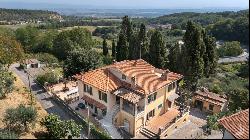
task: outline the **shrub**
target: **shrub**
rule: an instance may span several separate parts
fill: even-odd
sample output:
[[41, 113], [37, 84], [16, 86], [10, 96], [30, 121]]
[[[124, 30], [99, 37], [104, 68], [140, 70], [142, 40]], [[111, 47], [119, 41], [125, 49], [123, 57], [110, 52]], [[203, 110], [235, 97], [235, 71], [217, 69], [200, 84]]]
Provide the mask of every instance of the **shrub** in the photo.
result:
[[231, 56], [237, 56], [243, 53], [243, 50], [240, 45], [240, 42], [236, 41], [231, 41], [233, 42], [225, 42], [225, 44], [218, 49], [218, 53], [220, 57]]
[[100, 139], [112, 139], [108, 134], [104, 132], [99, 130], [94, 126], [92, 126], [91, 129], [91, 134], [96, 137]]
[[57, 83], [57, 82], [59, 78], [59, 77], [56, 73], [52, 72], [48, 72], [42, 75], [37, 76], [36, 80], [42, 85], [44, 85], [46, 82], [50, 84], [54, 84]]
[[0, 64], [0, 98], [5, 98], [7, 94], [12, 92], [14, 88], [14, 82], [15, 78], [12, 74], [11, 72], [7, 72], [9, 71]]
[[51, 114], [53, 115], [46, 116], [46, 117], [42, 119], [41, 124], [47, 128], [48, 133], [51, 138], [59, 139], [62, 138], [66, 138], [66, 136], [71, 137], [79, 137], [82, 126], [78, 125], [73, 121], [72, 120], [66, 121], [64, 121], [60, 120], [58, 116]]
[[21, 104], [16, 108], [7, 109], [4, 116], [4, 120], [3, 120], [8, 128], [15, 130], [19, 130], [21, 131], [23, 127], [27, 132], [30, 124], [34, 122], [35, 122], [37, 115], [37, 111], [34, 107], [30, 106], [26, 107], [22, 104]]
[[14, 132], [5, 130], [1, 130], [0, 133], [0, 139], [18, 139], [18, 135]]

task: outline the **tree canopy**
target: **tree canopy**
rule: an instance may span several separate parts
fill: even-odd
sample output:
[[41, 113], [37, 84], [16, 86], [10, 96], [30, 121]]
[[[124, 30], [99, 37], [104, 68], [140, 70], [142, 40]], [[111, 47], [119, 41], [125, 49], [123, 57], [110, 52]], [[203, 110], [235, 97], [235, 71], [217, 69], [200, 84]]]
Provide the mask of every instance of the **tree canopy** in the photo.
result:
[[71, 76], [78, 73], [82, 72], [86, 72], [93, 69], [98, 68], [98, 66], [102, 65], [102, 61], [100, 56], [96, 51], [91, 49], [89, 50], [81, 48], [82, 49], [76, 49], [72, 51], [68, 54], [67, 58], [64, 63], [64, 73], [66, 77], [69, 76]]
[[71, 51], [77, 48], [80, 48], [89, 49], [93, 47], [93, 42], [91, 34], [87, 29], [75, 28], [71, 30], [62, 31], [55, 39], [53, 43], [54, 44], [53, 51], [56, 57], [60, 59], [61, 60], [65, 60]]
[[10, 37], [6, 36], [1, 36], [0, 34], [0, 63], [7, 65], [9, 65], [13, 63], [14, 62], [21, 60], [23, 55], [23, 50], [20, 43], [19, 43], [14, 39]]

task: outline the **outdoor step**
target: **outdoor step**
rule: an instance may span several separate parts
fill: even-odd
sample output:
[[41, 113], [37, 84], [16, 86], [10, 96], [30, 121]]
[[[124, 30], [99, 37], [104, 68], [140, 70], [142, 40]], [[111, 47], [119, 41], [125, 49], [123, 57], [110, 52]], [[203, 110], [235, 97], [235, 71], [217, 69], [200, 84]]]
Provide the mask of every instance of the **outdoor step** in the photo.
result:
[[140, 131], [141, 133], [142, 134], [148, 138], [153, 139], [151, 138], [156, 138], [157, 135], [149, 130], [145, 128], [144, 128]]

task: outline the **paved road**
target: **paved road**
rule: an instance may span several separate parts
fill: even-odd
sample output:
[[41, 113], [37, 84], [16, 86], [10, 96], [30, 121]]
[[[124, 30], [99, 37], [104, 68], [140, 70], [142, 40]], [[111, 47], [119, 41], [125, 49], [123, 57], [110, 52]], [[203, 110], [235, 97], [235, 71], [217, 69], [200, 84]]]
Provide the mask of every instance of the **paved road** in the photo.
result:
[[229, 57], [219, 58], [218, 63], [223, 63], [238, 62], [243, 62], [248, 61], [249, 55], [249, 54], [245, 49], [244, 53], [236, 57]]
[[[52, 99], [51, 95], [46, 92], [43, 88], [43, 87], [34, 82], [34, 80], [31, 76], [30, 78], [30, 84], [32, 92], [35, 96], [37, 101], [39, 101], [44, 109], [49, 113], [51, 114], [52, 113], [57, 115], [63, 120], [68, 120], [72, 119], [75, 120], [75, 118], [71, 113], [64, 109]], [[28, 77], [27, 73], [24, 73], [23, 70], [19, 70], [16, 68], [20, 65], [18, 64], [17, 63], [10, 66], [10, 71], [11, 71], [19, 76], [21, 80], [22, 80], [26, 87], [29, 87]], [[82, 134], [81, 138], [86, 136]]]

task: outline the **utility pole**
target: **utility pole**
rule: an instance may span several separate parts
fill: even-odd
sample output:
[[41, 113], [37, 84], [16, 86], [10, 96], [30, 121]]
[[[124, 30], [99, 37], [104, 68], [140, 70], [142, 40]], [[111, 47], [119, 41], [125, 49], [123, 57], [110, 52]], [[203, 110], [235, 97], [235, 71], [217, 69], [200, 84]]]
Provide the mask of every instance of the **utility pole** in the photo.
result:
[[29, 73], [27, 71], [28, 76], [28, 80], [30, 93], [31, 93], [31, 89], [30, 80]]
[[87, 113], [88, 119], [87, 117], [88, 127], [88, 139], [90, 139], [90, 127], [89, 114], [89, 107], [87, 107]]

